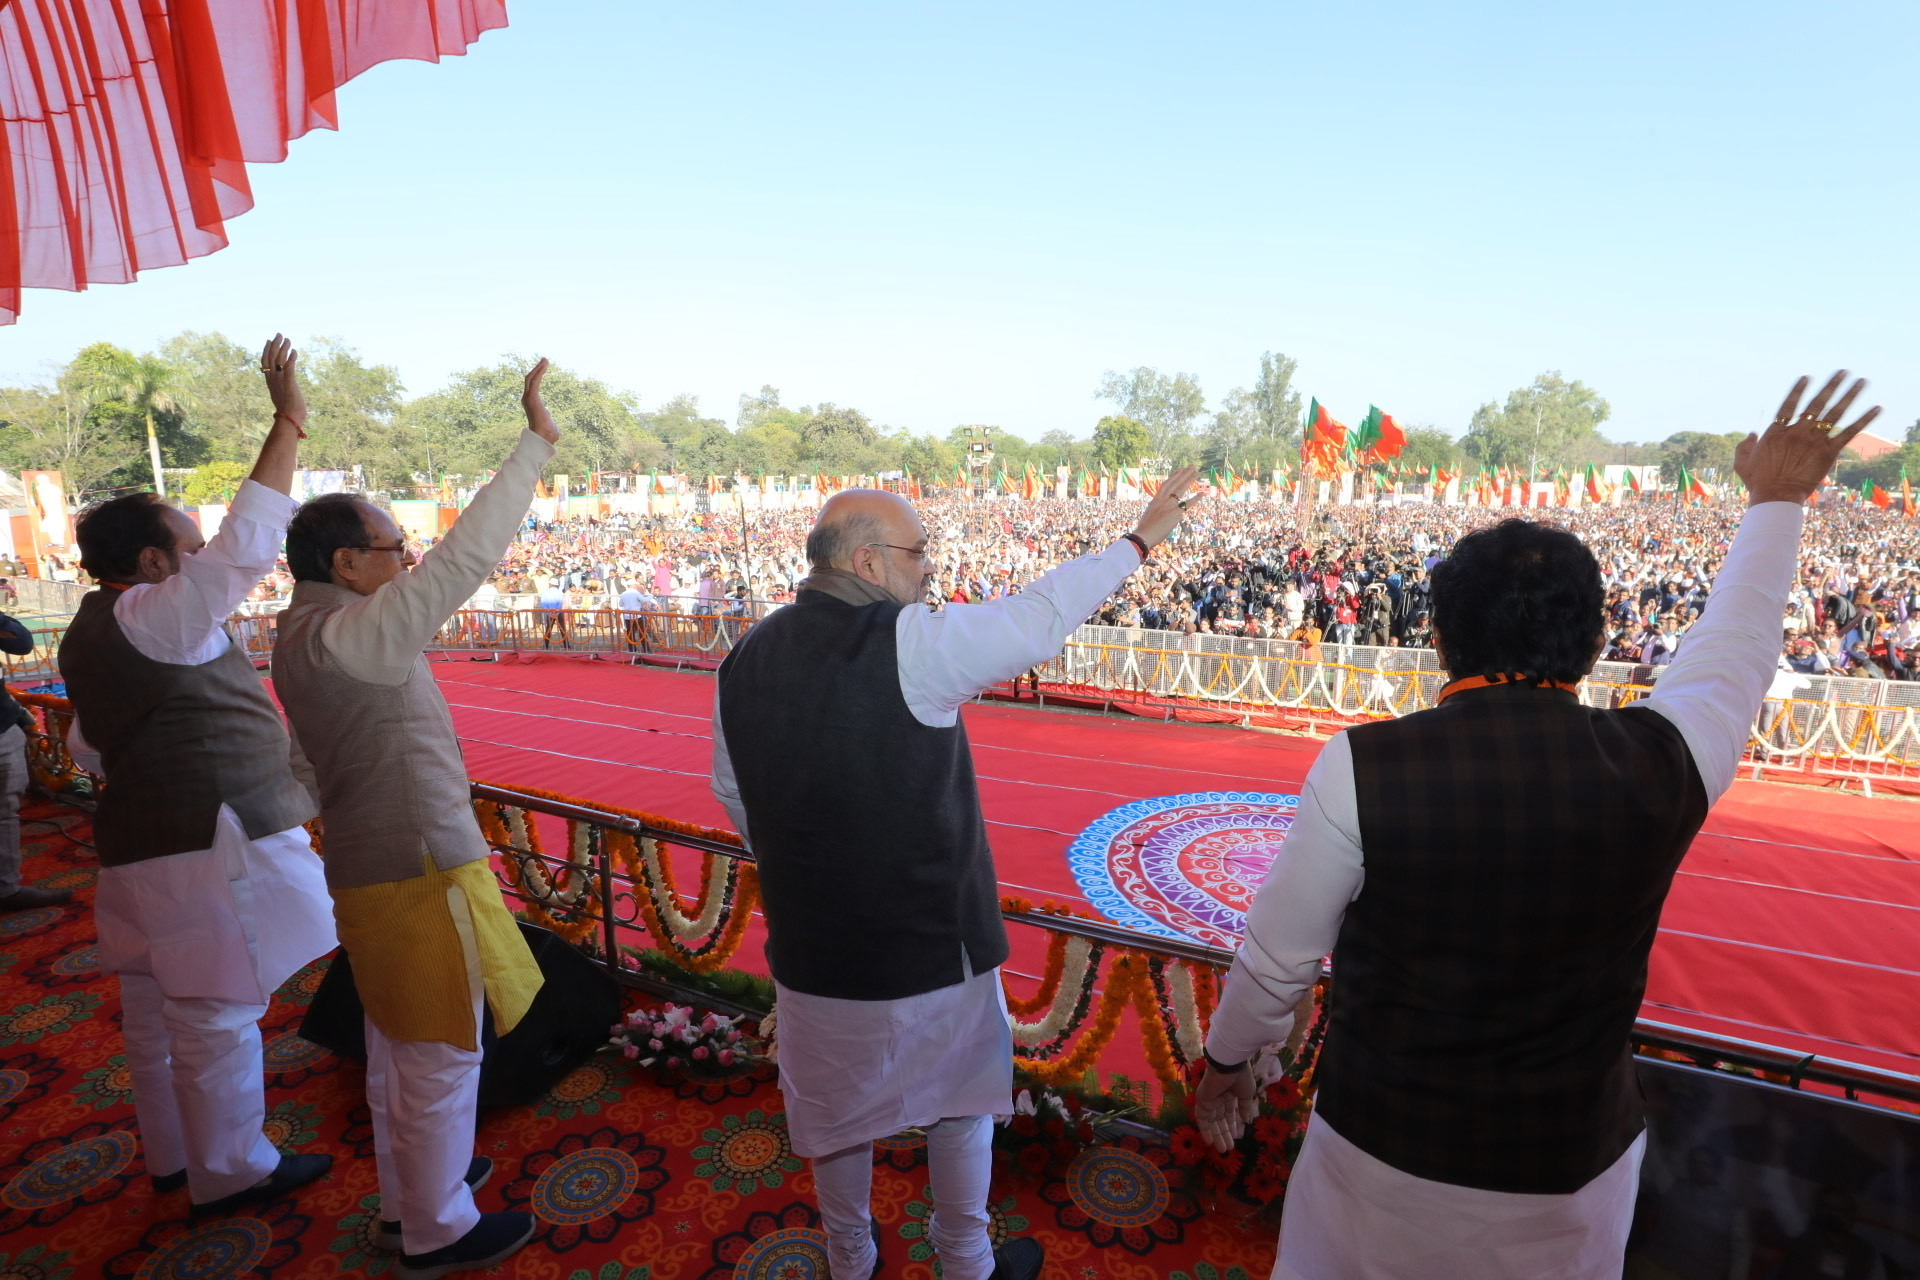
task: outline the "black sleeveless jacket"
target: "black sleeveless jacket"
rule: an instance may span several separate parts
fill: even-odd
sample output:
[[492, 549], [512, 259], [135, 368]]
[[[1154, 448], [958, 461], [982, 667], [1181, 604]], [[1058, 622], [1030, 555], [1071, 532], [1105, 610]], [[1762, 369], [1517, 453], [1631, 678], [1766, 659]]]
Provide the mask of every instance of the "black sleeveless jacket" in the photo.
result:
[[827, 997], [872, 1000], [904, 998], [963, 981], [962, 948], [975, 974], [1001, 964], [1009, 952], [965, 727], [929, 728], [911, 715], [900, 688], [894, 628], [901, 606], [888, 601], [856, 606], [807, 589], [745, 634], [719, 671], [720, 720], [758, 862], [769, 935], [766, 954], [775, 979], [794, 990]]

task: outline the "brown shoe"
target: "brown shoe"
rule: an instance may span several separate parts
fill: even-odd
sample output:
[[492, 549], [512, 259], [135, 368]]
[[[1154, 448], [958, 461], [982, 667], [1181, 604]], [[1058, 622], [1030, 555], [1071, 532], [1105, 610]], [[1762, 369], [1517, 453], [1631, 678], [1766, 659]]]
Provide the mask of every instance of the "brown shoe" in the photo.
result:
[[23, 885], [10, 894], [0, 898], [0, 914], [51, 906], [64, 905], [72, 901], [71, 890], [53, 890]]

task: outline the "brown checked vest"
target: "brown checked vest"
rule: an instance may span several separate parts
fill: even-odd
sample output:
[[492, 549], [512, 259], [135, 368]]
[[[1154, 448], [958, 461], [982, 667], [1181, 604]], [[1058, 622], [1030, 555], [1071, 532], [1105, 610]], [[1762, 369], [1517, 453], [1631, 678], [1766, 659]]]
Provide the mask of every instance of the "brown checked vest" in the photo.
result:
[[1600, 710], [1583, 706], [1569, 693], [1518, 684], [1460, 692], [1430, 711], [1349, 730], [1366, 878], [1338, 933], [1317, 1109], [1344, 1138], [1399, 1170], [1425, 1179], [1501, 1192], [1556, 1194], [1576, 1191], [1620, 1157], [1644, 1126], [1628, 1039], [1645, 990], [1649, 955], [1671, 880], [1708, 810], [1703, 784], [1678, 728], [1654, 709]]

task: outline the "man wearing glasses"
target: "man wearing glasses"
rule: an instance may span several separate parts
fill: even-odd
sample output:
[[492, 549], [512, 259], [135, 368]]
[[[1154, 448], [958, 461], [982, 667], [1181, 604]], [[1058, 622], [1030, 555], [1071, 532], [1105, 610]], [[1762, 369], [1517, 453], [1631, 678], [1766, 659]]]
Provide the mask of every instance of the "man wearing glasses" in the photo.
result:
[[325, 1174], [332, 1162], [327, 1154], [280, 1154], [262, 1131], [265, 1114], [260, 1019], [279, 984], [336, 945], [319, 861], [302, 826], [316, 809], [292, 771], [287, 733], [250, 658], [224, 629], [229, 616], [275, 565], [282, 534], [296, 506], [289, 494], [305, 408], [291, 345], [278, 335], [262, 352], [262, 369], [276, 412], [256, 464], [210, 542], [188, 516], [144, 491], [100, 503], [81, 516], [76, 533], [82, 564], [101, 586], [84, 597], [60, 646], [59, 663], [76, 716], [68, 739], [76, 761], [105, 779], [93, 822], [101, 869], [94, 904], [102, 971], [118, 974], [126, 1054], [146, 1167], [158, 1191], [187, 1187], [197, 1211], [216, 1212], [279, 1197]]
[[873, 1141], [913, 1126], [926, 1130], [934, 1207], [929, 1234], [947, 1280], [1034, 1280], [1044, 1260], [1037, 1242], [1017, 1238], [992, 1251], [988, 1235], [991, 1117], [1011, 1111], [1012, 1045], [998, 969], [1009, 950], [960, 707], [981, 690], [1043, 663], [1178, 523], [1194, 470], [1170, 476], [1131, 533], [1099, 552], [1061, 565], [1021, 592], [987, 603], [923, 607], [935, 563], [922, 522], [906, 499], [877, 490], [844, 490], [824, 504], [806, 543], [812, 573], [798, 584], [795, 600], [749, 630], [720, 668], [714, 719], [713, 790], [757, 858], [769, 932], [767, 954], [778, 997], [781, 1080], [794, 1151], [811, 1159], [835, 1280], [867, 1280], [879, 1263], [869, 1207]]
[[495, 569], [530, 505], [534, 484], [559, 435], [538, 394], [548, 363], [543, 359], [527, 376], [522, 400], [529, 430], [443, 538], [417, 562], [390, 514], [351, 494], [326, 495], [304, 504], [287, 529], [287, 559], [297, 584], [279, 625], [273, 660], [275, 687], [316, 780], [336, 925], [366, 1012], [368, 1097], [383, 1206], [379, 1242], [401, 1254], [393, 1275], [412, 1280], [491, 1266], [521, 1248], [536, 1229], [531, 1213], [479, 1213], [471, 1192], [491, 1172], [491, 1162], [473, 1154], [483, 999], [503, 1036], [519, 1022], [540, 985], [541, 975], [502, 901], [470, 803], [467, 774], [447, 705], [422, 654], [424, 647]]

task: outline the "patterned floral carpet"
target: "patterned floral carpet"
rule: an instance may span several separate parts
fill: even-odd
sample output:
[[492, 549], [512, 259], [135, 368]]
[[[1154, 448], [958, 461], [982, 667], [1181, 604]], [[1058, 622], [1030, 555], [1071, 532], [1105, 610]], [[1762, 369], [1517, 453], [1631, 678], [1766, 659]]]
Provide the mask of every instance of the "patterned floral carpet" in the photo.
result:
[[[361, 1069], [299, 1038], [296, 1030], [325, 962], [290, 979], [264, 1020], [270, 1134], [279, 1146], [335, 1154], [333, 1172], [294, 1196], [230, 1218], [190, 1225], [186, 1191], [156, 1195], [146, 1175], [121, 1047], [116, 984], [100, 975], [89, 902], [95, 873], [85, 822], [71, 810], [31, 803], [25, 817], [26, 882], [77, 890], [73, 906], [0, 916], [0, 1280], [228, 1280], [239, 1276], [294, 1280], [388, 1273], [392, 1259], [371, 1246], [378, 1204]], [[577, 1069], [534, 1106], [484, 1113], [478, 1147], [497, 1167], [479, 1198], [482, 1209], [530, 1208], [542, 1222], [532, 1245], [488, 1274], [558, 1280], [828, 1280], [809, 1170], [790, 1152], [780, 1094], [765, 1073], [714, 1084], [662, 1078], [606, 1053]], [[1036, 1184], [1004, 1169], [991, 1203], [997, 1232], [1034, 1235], [1047, 1247], [1046, 1280], [1259, 1280], [1272, 1268], [1272, 1231], [1202, 1208], [1173, 1187], [1166, 1148], [1125, 1143], [1084, 1149], [1061, 1180]], [[877, 1151], [873, 1210], [883, 1229], [881, 1276], [923, 1280], [937, 1274], [925, 1237], [928, 1209], [923, 1146], [903, 1137]]]

